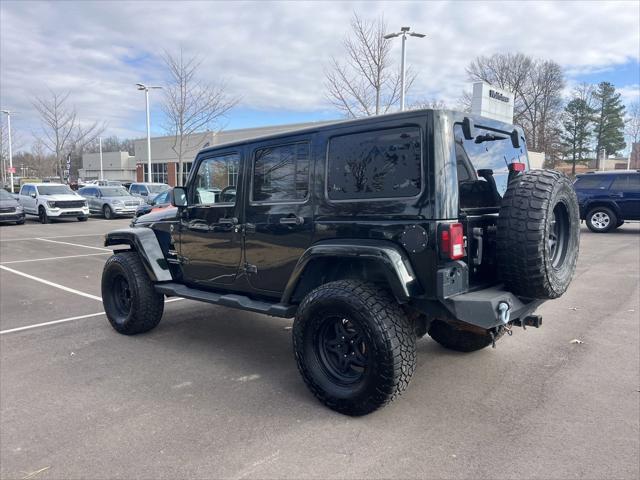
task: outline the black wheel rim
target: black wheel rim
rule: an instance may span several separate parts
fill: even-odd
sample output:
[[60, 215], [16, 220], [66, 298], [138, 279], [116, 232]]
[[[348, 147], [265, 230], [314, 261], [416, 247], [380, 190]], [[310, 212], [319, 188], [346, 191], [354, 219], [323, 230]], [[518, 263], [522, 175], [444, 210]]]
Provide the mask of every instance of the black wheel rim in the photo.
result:
[[567, 253], [569, 236], [569, 217], [566, 207], [563, 203], [559, 203], [554, 209], [549, 228], [548, 239], [549, 259], [553, 268], [558, 269], [563, 265]]
[[368, 363], [368, 350], [366, 341], [360, 329], [356, 323], [341, 315], [331, 315], [323, 319], [318, 330], [315, 345], [319, 360], [324, 370], [335, 383], [342, 385], [349, 385], [359, 382], [363, 377], [366, 371]]
[[125, 317], [130, 313], [132, 302], [132, 295], [128, 280], [123, 275], [117, 275], [113, 280], [112, 294], [113, 304], [119, 316]]

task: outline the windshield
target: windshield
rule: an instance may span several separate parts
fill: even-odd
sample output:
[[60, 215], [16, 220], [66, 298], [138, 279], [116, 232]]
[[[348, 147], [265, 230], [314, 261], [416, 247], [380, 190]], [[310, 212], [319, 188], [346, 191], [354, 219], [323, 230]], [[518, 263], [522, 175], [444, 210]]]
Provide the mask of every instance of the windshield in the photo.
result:
[[7, 190], [2, 189], [0, 189], [0, 200], [10, 200], [14, 198], [6, 191]]
[[107, 197], [130, 196], [129, 192], [124, 189], [125, 188], [119, 187], [103, 187], [99, 189], [102, 196]]
[[42, 186], [37, 186], [37, 190], [40, 195], [47, 195], [68, 194], [75, 194], [68, 186], [64, 185], [40, 185]]
[[160, 193], [167, 190], [169, 186], [165, 184], [148, 184], [147, 187], [150, 193], [157, 194], [155, 193]]

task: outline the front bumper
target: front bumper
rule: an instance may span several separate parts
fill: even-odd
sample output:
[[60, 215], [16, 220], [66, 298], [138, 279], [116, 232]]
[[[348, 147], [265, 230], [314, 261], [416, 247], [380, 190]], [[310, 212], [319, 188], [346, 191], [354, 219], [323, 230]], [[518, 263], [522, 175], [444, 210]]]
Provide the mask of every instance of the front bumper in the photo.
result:
[[110, 205], [110, 206], [115, 214], [121, 216], [135, 215], [136, 211], [139, 206], [139, 205], [132, 206]]
[[89, 207], [75, 208], [54, 208], [48, 207], [46, 210], [47, 216], [52, 217], [85, 217], [89, 216]]

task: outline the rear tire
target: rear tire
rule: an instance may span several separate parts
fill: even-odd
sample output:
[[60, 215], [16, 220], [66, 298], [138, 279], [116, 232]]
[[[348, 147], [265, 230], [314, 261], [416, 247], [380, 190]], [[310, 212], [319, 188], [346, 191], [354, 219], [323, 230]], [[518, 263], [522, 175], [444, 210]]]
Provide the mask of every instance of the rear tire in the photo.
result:
[[557, 298], [565, 292], [571, 281], [578, 258], [580, 221], [577, 199], [572, 183], [566, 175], [552, 170], [534, 170], [518, 175], [512, 179], [503, 198], [498, 220], [497, 237], [497, 256], [498, 270], [506, 287], [515, 294], [531, 298], [548, 299]]
[[49, 218], [46, 212], [46, 210], [43, 206], [39, 206], [38, 213], [39, 219], [42, 224], [46, 224], [50, 222]]
[[[468, 353], [482, 349], [492, 344], [494, 340], [488, 332], [482, 333], [476, 333], [471, 331], [459, 329], [450, 324], [440, 320], [434, 320], [431, 324], [428, 332], [432, 339], [445, 348], [456, 351]], [[496, 340], [502, 336], [497, 335]]]
[[614, 212], [610, 209], [606, 207], [595, 207], [589, 211], [586, 217], [587, 226], [593, 233], [606, 233], [620, 226], [617, 218]]
[[406, 389], [415, 370], [416, 360], [415, 334], [411, 323], [393, 297], [386, 291], [369, 284], [354, 280], [342, 280], [325, 284], [312, 291], [304, 298], [297, 312], [293, 327], [293, 345], [298, 368], [307, 386], [316, 397], [329, 408], [347, 415], [365, 415], [391, 402]]
[[164, 296], [156, 292], [137, 252], [124, 252], [115, 254], [108, 259], [103, 270], [101, 290], [106, 315], [113, 328], [121, 334], [130, 335], [146, 332], [156, 327], [162, 318], [164, 306]]

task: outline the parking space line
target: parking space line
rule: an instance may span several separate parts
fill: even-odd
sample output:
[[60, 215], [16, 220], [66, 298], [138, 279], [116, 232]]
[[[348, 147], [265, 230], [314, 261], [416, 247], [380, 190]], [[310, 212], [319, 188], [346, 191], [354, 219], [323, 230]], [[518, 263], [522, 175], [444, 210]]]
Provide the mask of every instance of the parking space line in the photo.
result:
[[4, 265], [0, 265], [0, 269], [19, 275], [50, 286], [72, 293], [102, 302], [102, 298], [98, 296], [93, 295], [58, 284], [49, 281], [41, 278], [37, 277], [15, 270]]
[[18, 260], [14, 261], [0, 262], [0, 265], [14, 264], [19, 263], [25, 263], [43, 261], [55, 260], [75, 258], [82, 257], [94, 256], [107, 255], [112, 252], [102, 252], [100, 253], [85, 254], [54, 257], [40, 258], [36, 259]]
[[61, 241], [49, 239], [47, 238], [36, 238], [36, 240], [38, 240], [52, 243], [69, 245], [73, 246], [86, 248], [105, 251], [109, 252], [113, 251], [110, 249], [99, 247], [90, 246], [79, 244]]
[[[26, 330], [52, 325], [83, 319], [88, 318], [99, 316], [105, 314], [105, 311], [96, 313], [72, 317], [67, 318], [53, 321], [30, 325], [0, 331], [0, 335], [11, 333], [14, 333]], [[169, 303], [177, 301], [183, 300], [183, 298], [173, 298], [165, 300], [165, 303]]]
[[70, 238], [77, 237], [103, 236], [105, 233], [98, 233], [96, 234], [82, 234], [68, 235], [64, 235], [45, 237], [32, 237], [14, 238], [4, 239], [0, 238], [0, 242], [13, 241], [22, 241], [42, 239]]
[[14, 328], [0, 331], [0, 335], [11, 333], [42, 327], [71, 321], [94, 317], [106, 314], [103, 312], [96, 313], [78, 316], [47, 322]]

